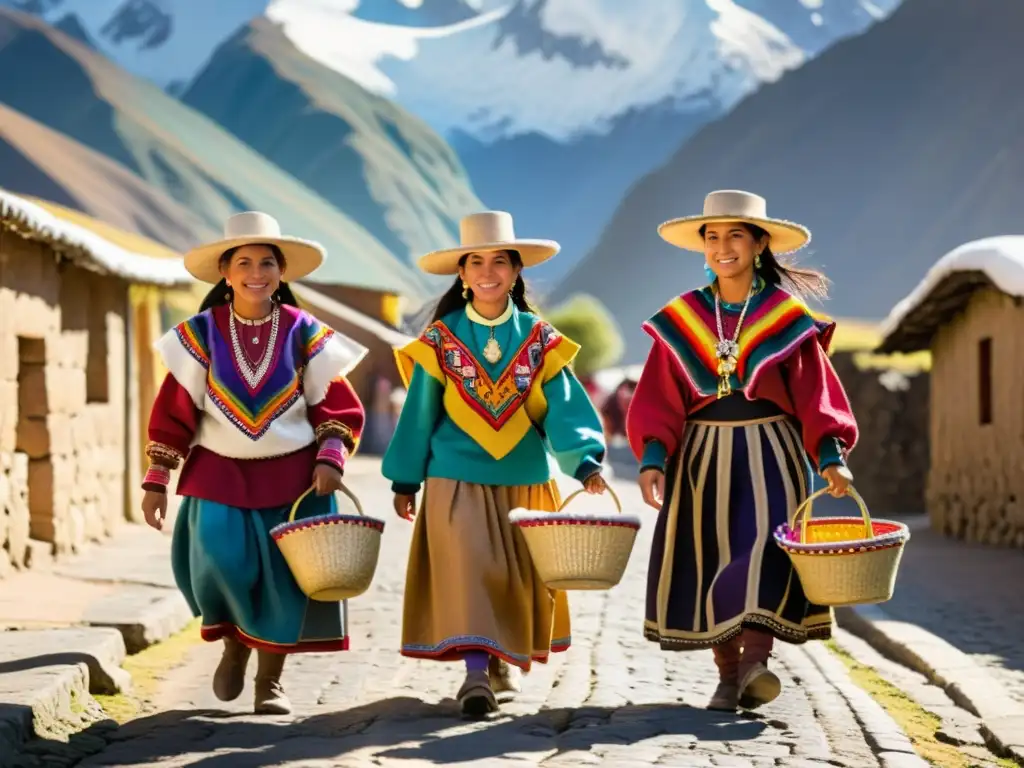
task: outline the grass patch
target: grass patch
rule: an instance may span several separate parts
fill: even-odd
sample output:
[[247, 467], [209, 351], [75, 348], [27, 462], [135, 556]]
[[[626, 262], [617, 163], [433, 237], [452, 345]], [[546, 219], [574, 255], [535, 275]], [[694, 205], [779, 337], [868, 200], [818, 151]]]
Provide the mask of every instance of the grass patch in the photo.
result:
[[[873, 668], [857, 661], [854, 657], [838, 646], [833, 639], [825, 642], [830, 651], [842, 661], [849, 671], [851, 679], [877, 701], [906, 734], [920, 756], [933, 765], [943, 768], [973, 768], [978, 765], [977, 760], [961, 752], [956, 746], [939, 741], [935, 735], [942, 725], [941, 719], [926, 710], [899, 688], [886, 680]], [[1017, 762], [992, 756], [990, 763], [1007, 768], [1017, 768]]]
[[110, 718], [121, 724], [128, 722], [146, 711], [147, 704], [155, 694], [166, 673], [183, 663], [188, 653], [201, 639], [199, 633], [201, 619], [196, 618], [181, 631], [164, 641], [126, 658], [123, 668], [131, 674], [133, 686], [130, 692], [111, 695], [98, 695], [94, 697]]

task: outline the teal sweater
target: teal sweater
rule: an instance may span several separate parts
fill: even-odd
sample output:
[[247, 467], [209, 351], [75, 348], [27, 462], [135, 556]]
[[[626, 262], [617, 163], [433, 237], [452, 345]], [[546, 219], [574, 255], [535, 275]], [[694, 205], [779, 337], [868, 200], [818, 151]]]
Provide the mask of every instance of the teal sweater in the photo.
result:
[[[444, 403], [445, 388], [457, 386], [448, 375], [443, 383], [417, 361], [409, 381], [407, 395], [397, 426], [381, 467], [396, 493], [416, 494], [426, 477], [446, 478], [478, 484], [507, 486], [540, 484], [552, 479], [548, 455], [553, 454], [561, 470], [581, 481], [600, 470], [606, 448], [600, 419], [583, 387], [567, 365], [561, 366], [547, 381], [541, 381], [542, 369], [529, 386], [540, 386], [548, 406], [539, 424], [527, 430], [511, 450], [497, 459], [451, 418]], [[547, 351], [539, 356], [537, 346], [524, 352], [522, 346], [541, 321], [531, 314], [515, 310], [510, 319], [495, 328], [495, 337], [502, 347], [503, 357], [494, 365], [483, 360], [482, 351], [490, 330], [469, 320], [463, 309], [442, 319], [445, 326], [473, 357], [471, 363], [486, 373], [492, 381], [497, 381], [510, 365], [517, 365], [516, 373], [522, 372], [525, 359], [532, 370], [544, 368], [544, 358], [559, 343], [557, 339], [543, 348]], [[528, 390], [511, 407], [522, 408]], [[576, 346], [564, 338], [561, 343]], [[422, 339], [412, 345], [423, 345]], [[427, 358], [428, 367], [435, 365]]]

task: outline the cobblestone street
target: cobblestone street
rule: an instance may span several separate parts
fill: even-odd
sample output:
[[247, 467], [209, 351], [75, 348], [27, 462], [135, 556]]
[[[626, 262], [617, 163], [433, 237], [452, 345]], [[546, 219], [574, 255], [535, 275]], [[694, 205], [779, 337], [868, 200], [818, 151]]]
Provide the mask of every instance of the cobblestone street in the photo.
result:
[[[190, 766], [208, 768], [359, 766], [479, 765], [608, 766], [792, 766], [834, 765], [861, 768], [880, 764], [875, 752], [890, 750], [896, 725], [885, 717], [869, 722], [848, 703], [850, 679], [824, 646], [781, 647], [773, 663], [786, 685], [782, 697], [753, 718], [714, 713], [702, 709], [715, 683], [710, 652], [666, 655], [644, 640], [639, 629], [653, 511], [642, 511], [645, 524], [624, 582], [611, 592], [573, 593], [574, 646], [548, 665], [538, 665], [524, 680], [524, 691], [488, 723], [463, 722], [453, 697], [461, 680], [460, 665], [410, 661], [397, 655], [405, 558], [411, 527], [391, 514], [388, 489], [370, 467], [350, 481], [369, 513], [387, 520], [381, 562], [371, 592], [350, 603], [354, 650], [344, 654], [292, 657], [284, 681], [297, 711], [292, 717], [258, 718], [250, 714], [251, 683], [240, 700], [226, 706], [214, 699], [209, 680], [219, 655], [220, 645], [197, 644], [186, 662], [169, 674], [152, 703], [152, 712], [105, 734], [107, 747], [79, 764], [83, 766]], [[631, 486], [618, 484], [625, 504], [636, 512], [641, 502]], [[579, 504], [610, 504], [607, 500], [585, 500]]]

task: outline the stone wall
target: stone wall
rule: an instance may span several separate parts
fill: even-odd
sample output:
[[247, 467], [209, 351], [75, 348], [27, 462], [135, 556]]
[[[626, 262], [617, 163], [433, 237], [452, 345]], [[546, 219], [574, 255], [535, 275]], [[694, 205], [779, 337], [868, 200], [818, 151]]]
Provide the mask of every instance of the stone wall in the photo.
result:
[[929, 376], [927, 372], [908, 376], [893, 370], [860, 369], [855, 365], [852, 354], [839, 352], [833, 355], [832, 361], [845, 387], [858, 422], [860, 433], [859, 441], [850, 458], [850, 468], [854, 475], [854, 484], [872, 513], [885, 516], [924, 512], [925, 508], [925, 492], [929, 467]]
[[29, 566], [32, 553], [59, 555], [77, 550], [87, 540], [99, 540], [110, 534], [125, 511], [126, 331], [127, 285], [118, 279], [105, 277], [67, 265], [59, 267], [49, 247], [5, 233], [0, 258], [0, 544], [0, 571]]

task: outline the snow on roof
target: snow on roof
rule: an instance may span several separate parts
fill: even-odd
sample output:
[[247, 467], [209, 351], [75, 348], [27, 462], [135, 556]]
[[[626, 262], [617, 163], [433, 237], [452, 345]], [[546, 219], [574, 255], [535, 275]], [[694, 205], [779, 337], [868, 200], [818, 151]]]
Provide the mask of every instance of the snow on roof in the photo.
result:
[[77, 265], [95, 272], [116, 276], [135, 283], [171, 286], [188, 285], [194, 279], [187, 273], [180, 259], [159, 258], [127, 250], [76, 223], [58, 217], [44, 208], [6, 190], [0, 190], [0, 218], [5, 226], [27, 238], [43, 242], [65, 255]]
[[[949, 308], [962, 308], [973, 289], [987, 282], [1000, 291], [1011, 296], [1024, 296], [1024, 235], [1009, 235], [986, 238], [965, 243], [943, 256], [927, 273], [919, 285], [905, 298], [894, 307], [880, 328], [883, 341], [878, 350], [882, 352], [910, 352], [924, 347], [937, 326], [948, 317]], [[952, 279], [971, 273], [977, 274], [983, 279], [959, 294], [961, 299], [957, 304], [946, 302], [946, 317], [925, 317], [940, 288]]]

